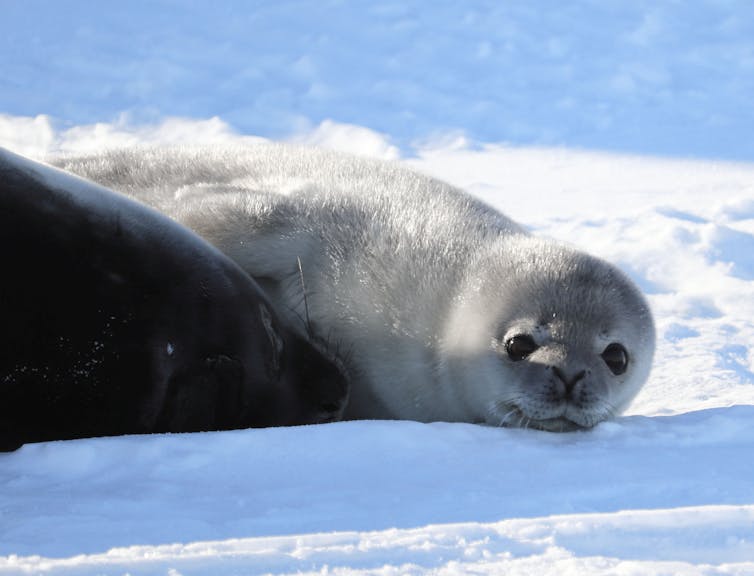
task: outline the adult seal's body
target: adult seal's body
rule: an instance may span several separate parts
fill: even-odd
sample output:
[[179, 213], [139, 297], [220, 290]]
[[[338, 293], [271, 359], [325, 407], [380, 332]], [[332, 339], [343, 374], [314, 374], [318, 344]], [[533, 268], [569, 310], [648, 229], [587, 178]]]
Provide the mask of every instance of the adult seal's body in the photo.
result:
[[0, 149], [0, 260], [2, 264], [0, 304], [0, 449], [11, 450], [27, 442], [132, 433], [191, 431], [310, 423], [339, 418], [347, 394], [342, 370], [320, 352], [310, 341], [281, 325], [273, 308], [254, 281], [227, 257], [192, 232], [159, 213], [128, 198], [45, 165], [35, 163]]
[[[638, 290], [622, 273], [608, 263], [564, 246], [531, 236], [511, 220], [460, 190], [395, 165], [313, 150], [270, 145], [228, 149], [171, 149], [129, 150], [59, 161], [62, 166], [154, 204], [208, 239], [262, 283], [280, 307], [295, 317], [308, 315], [313, 332], [338, 344], [351, 380], [351, 395], [344, 417], [458, 421], [559, 430], [588, 428], [626, 408], [648, 377], [654, 348], [654, 328], [649, 308]], [[297, 258], [302, 264], [307, 296], [302, 295]]]

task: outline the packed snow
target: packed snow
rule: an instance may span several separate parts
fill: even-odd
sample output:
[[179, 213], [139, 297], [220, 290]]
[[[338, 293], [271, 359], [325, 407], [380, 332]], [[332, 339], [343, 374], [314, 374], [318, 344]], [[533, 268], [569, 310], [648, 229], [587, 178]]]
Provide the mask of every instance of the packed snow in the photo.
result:
[[296, 428], [114, 438], [33, 444], [0, 457], [0, 574], [130, 575], [333, 574], [558, 574], [754, 574], [754, 194], [754, 28], [751, 5], [744, 1], [684, 3], [635, 2], [550, 4], [545, 2], [433, 4], [433, 11], [408, 2], [255, 2], [132, 2], [102, 8], [85, 1], [9, 0], [0, 22], [0, 145], [33, 158], [115, 146], [181, 142], [240, 143], [273, 138], [395, 160], [463, 187], [538, 233], [570, 243], [620, 265], [647, 294], [657, 322], [658, 346], [651, 378], [626, 415], [587, 432], [560, 434], [449, 423], [349, 422]]

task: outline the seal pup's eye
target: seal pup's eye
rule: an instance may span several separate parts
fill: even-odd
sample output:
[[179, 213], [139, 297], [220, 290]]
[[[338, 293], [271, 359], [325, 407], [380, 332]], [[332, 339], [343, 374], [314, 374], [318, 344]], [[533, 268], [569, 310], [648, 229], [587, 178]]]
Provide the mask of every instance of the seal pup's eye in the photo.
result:
[[523, 334], [519, 334], [513, 336], [506, 341], [505, 345], [505, 349], [510, 359], [514, 361], [518, 361], [523, 360], [539, 348], [539, 347], [530, 335]]
[[614, 375], [621, 375], [627, 370], [628, 362], [628, 355], [626, 350], [620, 343], [610, 343], [601, 354], [602, 358]]

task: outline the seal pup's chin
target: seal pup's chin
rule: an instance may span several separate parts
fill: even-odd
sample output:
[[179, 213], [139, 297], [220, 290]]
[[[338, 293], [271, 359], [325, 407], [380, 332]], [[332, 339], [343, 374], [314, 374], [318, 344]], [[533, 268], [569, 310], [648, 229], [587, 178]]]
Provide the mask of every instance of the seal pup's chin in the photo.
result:
[[[563, 409], [562, 415], [546, 418], [537, 418], [529, 416], [518, 406], [510, 405], [502, 410], [498, 407], [494, 409], [485, 423], [490, 426], [512, 428], [527, 428], [551, 432], [567, 432], [587, 430], [595, 426], [602, 418], [590, 418], [586, 415], [577, 412], [570, 405]], [[588, 424], [589, 420], [593, 423]]]
[[582, 426], [564, 417], [558, 418], [540, 420], [532, 420], [528, 427], [530, 428], [552, 432], [569, 432], [589, 429], [589, 427]]

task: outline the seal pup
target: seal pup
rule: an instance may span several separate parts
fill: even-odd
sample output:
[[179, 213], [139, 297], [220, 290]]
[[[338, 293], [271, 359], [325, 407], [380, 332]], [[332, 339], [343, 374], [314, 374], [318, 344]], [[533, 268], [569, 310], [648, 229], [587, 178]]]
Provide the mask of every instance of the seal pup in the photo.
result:
[[326, 356], [313, 339], [293, 331], [278, 319], [276, 312], [257, 284], [227, 257], [192, 232], [163, 215], [128, 198], [71, 175], [0, 149], [0, 259], [3, 271], [0, 290], [0, 450], [12, 450], [27, 442], [134, 433], [177, 432], [314, 423], [339, 419], [348, 387], [338, 362]]
[[[318, 150], [268, 144], [231, 148], [164, 148], [123, 150], [57, 161], [60, 166], [131, 195], [160, 208], [213, 243], [259, 281], [282, 310], [296, 318], [308, 313], [315, 334], [340, 343], [352, 390], [344, 417], [351, 419], [373, 418], [458, 421], [562, 431], [591, 427], [625, 409], [648, 377], [656, 339], [650, 309], [636, 286], [614, 266], [569, 247], [530, 235], [509, 218], [457, 188], [393, 164]], [[301, 292], [299, 261], [306, 281], [306, 299]]]

